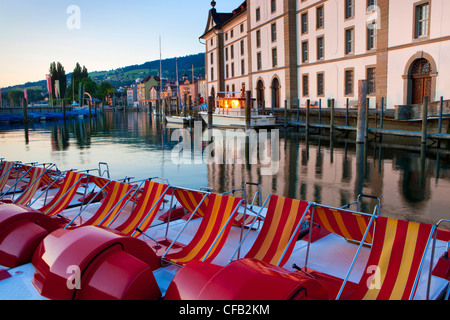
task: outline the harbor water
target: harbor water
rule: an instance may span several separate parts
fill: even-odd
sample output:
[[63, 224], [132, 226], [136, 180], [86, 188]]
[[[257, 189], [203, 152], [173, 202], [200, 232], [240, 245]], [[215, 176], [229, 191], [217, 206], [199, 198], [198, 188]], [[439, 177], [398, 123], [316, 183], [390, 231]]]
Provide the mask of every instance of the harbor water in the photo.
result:
[[[339, 207], [356, 200], [358, 194], [372, 195], [381, 198], [381, 215], [402, 219], [436, 224], [440, 219], [450, 218], [450, 151], [446, 149], [439, 150], [422, 148], [417, 144], [372, 142], [360, 145], [355, 144], [354, 139], [339, 135], [332, 139], [328, 136], [306, 135], [297, 132], [280, 130], [276, 133], [268, 131], [267, 141], [259, 141], [259, 146], [267, 145], [270, 154], [277, 147], [279, 160], [272, 174], [263, 173], [271, 165], [262, 161], [250, 162], [247, 150], [231, 150], [231, 153], [243, 153], [245, 161], [209, 161], [201, 154], [195, 156], [195, 148], [190, 158], [178, 161], [180, 141], [188, 139], [194, 146], [196, 141], [200, 141], [201, 153], [208, 149], [208, 144], [197, 135], [206, 136], [204, 131], [172, 125], [163, 125], [161, 119], [144, 112], [118, 112], [108, 111], [95, 118], [35, 123], [28, 125], [0, 126], [0, 157], [11, 161], [56, 163], [60, 170], [74, 169], [81, 170], [97, 168], [99, 162], [107, 162], [112, 179], [121, 179], [127, 177], [136, 180], [158, 177], [166, 178], [172, 185], [194, 188], [209, 187], [219, 193], [243, 187], [246, 181], [261, 184], [263, 201], [269, 194], [289, 197]], [[361, 209], [369, 213], [372, 209], [375, 201], [366, 200]], [[253, 195], [256, 189], [252, 185], [248, 194]], [[224, 138], [226, 142], [226, 130], [222, 130]], [[244, 196], [239, 190], [235, 196]]]

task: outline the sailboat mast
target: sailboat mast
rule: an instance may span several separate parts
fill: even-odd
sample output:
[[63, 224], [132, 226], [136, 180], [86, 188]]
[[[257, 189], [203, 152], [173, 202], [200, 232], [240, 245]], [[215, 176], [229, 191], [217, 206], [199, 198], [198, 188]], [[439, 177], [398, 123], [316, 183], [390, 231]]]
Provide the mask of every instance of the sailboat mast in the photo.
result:
[[[181, 105], [181, 98], [180, 94], [179, 81], [178, 68], [177, 57], [176, 60], [176, 76], [177, 92], [177, 97], [178, 103], [177, 103], [180, 107]], [[177, 111], [178, 113], [178, 110]]]
[[160, 54], [160, 92], [161, 104], [160, 107], [162, 108], [160, 109], [165, 111], [163, 108], [163, 103], [164, 99], [163, 94], [163, 87], [162, 70], [162, 51], [161, 40], [161, 36], [159, 36]]

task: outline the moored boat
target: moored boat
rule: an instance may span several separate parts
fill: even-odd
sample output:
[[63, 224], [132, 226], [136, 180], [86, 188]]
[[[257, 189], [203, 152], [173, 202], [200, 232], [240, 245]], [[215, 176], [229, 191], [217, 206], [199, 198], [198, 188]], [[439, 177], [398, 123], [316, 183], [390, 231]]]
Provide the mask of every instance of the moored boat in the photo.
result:
[[[212, 116], [212, 124], [214, 127], [235, 128], [246, 128], [247, 120], [245, 106], [246, 98], [234, 97], [229, 97], [225, 96], [217, 99], [217, 105]], [[268, 128], [276, 126], [276, 118], [272, 115], [263, 115], [258, 110], [253, 107], [253, 99], [252, 101], [252, 106], [249, 115], [249, 122], [250, 128]], [[209, 124], [208, 112], [199, 112], [199, 114], [206, 123]]]

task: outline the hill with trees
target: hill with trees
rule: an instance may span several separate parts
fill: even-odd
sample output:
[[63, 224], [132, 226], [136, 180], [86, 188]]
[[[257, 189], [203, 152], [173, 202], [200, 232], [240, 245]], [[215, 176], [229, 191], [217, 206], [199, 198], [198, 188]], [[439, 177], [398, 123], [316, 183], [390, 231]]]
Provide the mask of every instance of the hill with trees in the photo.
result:
[[[81, 67], [78, 62], [72, 73], [65, 74], [68, 86], [60, 89], [61, 93], [65, 92], [66, 99], [71, 100], [73, 94], [77, 95], [79, 81], [86, 85], [100, 89], [95, 93], [101, 95], [106, 92], [128, 86], [135, 82], [137, 78], [143, 80], [146, 76], [159, 75], [160, 71], [160, 60], [155, 60], [138, 65], [134, 65], [107, 71], [96, 71], [88, 73], [85, 66]], [[200, 53], [183, 57], [163, 59], [161, 62], [162, 68], [162, 77], [171, 80], [176, 80], [176, 70], [178, 64], [178, 75], [180, 79], [185, 74], [190, 78], [193, 72], [195, 77], [205, 77], [205, 53]], [[46, 79], [35, 82], [28, 82], [24, 84], [3, 88], [1, 91], [4, 104], [13, 101], [14, 105], [23, 95], [23, 90], [27, 88], [29, 102], [39, 101], [48, 96]], [[61, 64], [52, 63], [49, 68], [56, 73], [63, 74], [64, 68]], [[71, 83], [74, 73], [75, 85], [73, 89]], [[70, 67], [65, 66], [65, 69], [71, 70]], [[98, 96], [97, 98], [101, 99], [105, 96]], [[65, 82], [60, 80], [60, 85]], [[100, 84], [107, 83], [104, 85]]]

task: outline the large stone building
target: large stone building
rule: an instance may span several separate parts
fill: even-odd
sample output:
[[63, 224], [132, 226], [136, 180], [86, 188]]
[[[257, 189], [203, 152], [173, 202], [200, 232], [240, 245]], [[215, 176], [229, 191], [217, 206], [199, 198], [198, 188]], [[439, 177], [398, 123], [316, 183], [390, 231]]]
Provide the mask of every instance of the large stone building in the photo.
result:
[[296, 106], [298, 99], [303, 106], [307, 98], [315, 104], [320, 100], [335, 99], [337, 106], [343, 107], [348, 102], [354, 106], [358, 99], [358, 80], [368, 80], [368, 92], [372, 107], [381, 102], [381, 97], [385, 98], [387, 106], [422, 103], [424, 95], [434, 101], [445, 95], [445, 89], [450, 82], [450, 74], [445, 70], [450, 70], [450, 21], [444, 17], [450, 13], [450, 1], [444, 0], [247, 0], [231, 13], [218, 13], [213, 0], [213, 7], [209, 12], [207, 27], [201, 38], [206, 46], [206, 70], [208, 94], [215, 96], [219, 92], [239, 92], [243, 88], [251, 91], [260, 106], [268, 108], [284, 107], [284, 100], [291, 106]]

